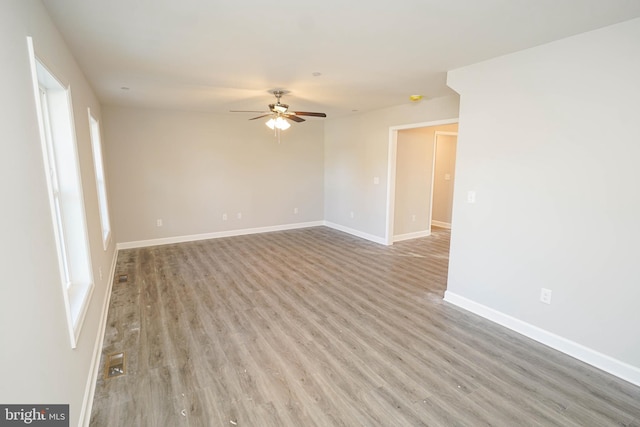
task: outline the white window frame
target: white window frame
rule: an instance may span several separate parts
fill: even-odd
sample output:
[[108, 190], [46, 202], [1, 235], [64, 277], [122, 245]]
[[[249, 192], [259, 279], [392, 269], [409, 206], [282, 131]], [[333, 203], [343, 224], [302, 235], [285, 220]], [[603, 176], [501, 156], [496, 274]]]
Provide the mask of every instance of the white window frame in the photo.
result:
[[104, 168], [103, 154], [101, 134], [99, 121], [91, 115], [91, 109], [88, 107], [88, 114], [90, 130], [90, 134], [96, 182], [98, 205], [102, 234], [103, 248], [106, 252], [111, 240], [111, 231], [110, 218], [108, 204], [107, 189]]
[[76, 347], [94, 287], [90, 250], [86, 222], [80, 167], [78, 158], [70, 87], [63, 85], [36, 56], [32, 38], [27, 37], [37, 117], [43, 156], [43, 161], [49, 196], [50, 209], [58, 259], [60, 279], [71, 346]]

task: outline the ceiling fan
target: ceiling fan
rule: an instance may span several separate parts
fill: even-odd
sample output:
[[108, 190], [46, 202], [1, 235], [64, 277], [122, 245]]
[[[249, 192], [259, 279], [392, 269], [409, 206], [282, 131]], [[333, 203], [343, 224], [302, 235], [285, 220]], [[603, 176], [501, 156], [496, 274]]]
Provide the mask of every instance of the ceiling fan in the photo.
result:
[[264, 113], [248, 120], [254, 120], [266, 117], [270, 117], [272, 118], [265, 124], [272, 129], [285, 130], [291, 126], [286, 119], [296, 122], [303, 122], [306, 120], [299, 116], [323, 117], [327, 117], [325, 113], [313, 112], [294, 111], [290, 110], [288, 105], [281, 103], [281, 97], [288, 92], [280, 90], [269, 91], [276, 97], [277, 101], [275, 104], [269, 104], [269, 111], [236, 110], [231, 110], [231, 112], [243, 112]]

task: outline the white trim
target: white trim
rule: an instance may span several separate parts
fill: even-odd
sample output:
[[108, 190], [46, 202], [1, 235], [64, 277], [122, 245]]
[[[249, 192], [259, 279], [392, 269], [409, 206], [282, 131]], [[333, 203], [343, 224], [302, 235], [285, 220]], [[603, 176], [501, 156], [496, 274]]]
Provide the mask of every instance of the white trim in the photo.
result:
[[392, 245], [394, 240], [393, 233], [394, 224], [395, 202], [396, 169], [397, 157], [397, 137], [398, 131], [403, 130], [419, 128], [430, 127], [459, 123], [459, 118], [448, 119], [389, 127], [388, 163], [386, 217], [386, 222], [384, 244], [388, 245]]
[[389, 245], [386, 243], [386, 239], [354, 229], [337, 224], [332, 222], [324, 221], [322, 224], [330, 228], [350, 234], [354, 236], [380, 244], [385, 245]]
[[81, 221], [82, 231], [84, 235], [84, 251], [85, 249], [87, 276], [88, 282], [82, 284], [83, 295], [76, 297], [76, 299], [70, 300], [71, 307], [77, 304], [77, 298], [82, 298], [79, 312], [75, 317], [73, 327], [75, 336], [74, 340], [77, 345], [88, 308], [92, 297], [95, 283], [93, 275], [92, 258], [87, 222], [86, 209], [79, 153], [78, 155], [78, 149], [74, 110], [73, 106], [71, 90], [70, 84], [65, 87], [65, 94], [67, 101], [72, 143], [71, 148], [73, 152], [73, 160], [76, 166], [75, 174], [79, 193]]
[[164, 238], [125, 242], [118, 243], [116, 246], [117, 250], [137, 248], [179, 243], [220, 238], [263, 233], [278, 231], [282, 231], [313, 227], [324, 226], [340, 231], [380, 244], [387, 245], [386, 240], [381, 237], [373, 235], [354, 229], [330, 222], [324, 221], [314, 221], [312, 222], [298, 223], [246, 229], [241, 229], [191, 235], [179, 236]]
[[[41, 148], [46, 181], [49, 204], [51, 214], [52, 228], [56, 245], [58, 267], [65, 311], [65, 315], [71, 348], [76, 348], [76, 339], [71, 312], [68, 292], [69, 284], [64, 274], [65, 266], [60, 250], [62, 243], [55, 212], [56, 210], [52, 191], [53, 185], [53, 179], [49, 171], [51, 170], [50, 161], [48, 154], [50, 150], [47, 145], [47, 140], [46, 131], [43, 125], [44, 119], [40, 85], [40, 81], [37, 70], [38, 68], [34, 45], [32, 37], [27, 36], [27, 43], [36, 110]], [[56, 80], [54, 81], [62, 87], [61, 83]]]
[[108, 308], [109, 308], [118, 256], [118, 251], [115, 250], [108, 277], [108, 283], [105, 298], [103, 304], [99, 326], [96, 336], [96, 341], [94, 345], [92, 361], [86, 384], [84, 397], [79, 419], [79, 425], [88, 427], [90, 423], [92, 408], [98, 376], [100, 371], [100, 364], [105, 335], [106, 325], [108, 317]]
[[240, 229], [191, 235], [179, 236], [137, 241], [123, 242], [117, 244], [117, 250], [146, 247], [170, 244], [229, 237], [278, 231], [289, 230], [319, 226], [324, 225], [323, 221], [310, 222], [289, 224], [245, 229]]
[[440, 227], [442, 228], [451, 229], [451, 223], [442, 222], [440, 221], [432, 220], [431, 223], [432, 226]]
[[396, 130], [403, 130], [419, 128], [428, 127], [432, 127], [450, 124], [458, 123], [460, 119], [456, 118], [449, 119], [445, 119], [427, 122], [423, 122], [411, 124], [393, 126], [389, 129]]
[[100, 223], [102, 241], [104, 251], [107, 251], [111, 238], [111, 226], [107, 189], [107, 185], [105, 171], [104, 153], [102, 147], [102, 139], [100, 121], [93, 116], [90, 106], [87, 108], [91, 150], [92, 152], [92, 161], [94, 168], [94, 177], [96, 185], [96, 192]]
[[[75, 317], [75, 322], [73, 326], [74, 330], [74, 341], [77, 345], [80, 335], [80, 330], [84, 322], [93, 293], [95, 286], [93, 281], [87, 284], [72, 284], [68, 289], [71, 313], [76, 313]], [[80, 302], [80, 307], [76, 306], [78, 302]]]
[[431, 235], [431, 231], [429, 230], [424, 230], [422, 231], [421, 231], [399, 235], [397, 235], [393, 237], [393, 241], [396, 242], [414, 239], [418, 238], [427, 237]]
[[[78, 150], [74, 111], [70, 85], [64, 85], [46, 66], [36, 55], [32, 36], [26, 36], [40, 140], [43, 157], [43, 164], [47, 184], [54, 236], [56, 243], [61, 285], [71, 348], [76, 348], [85, 318], [87, 308], [93, 292], [93, 275], [82, 178]], [[58, 137], [68, 142], [68, 147], [63, 147], [66, 166], [72, 165], [67, 171], [74, 174], [73, 183], [69, 185], [79, 202], [77, 209], [78, 218], [74, 218], [75, 224], [79, 224], [81, 237], [74, 238], [71, 246], [69, 240], [65, 240], [64, 235], [68, 230], [69, 213], [63, 214], [69, 205], [68, 200], [58, 198], [59, 175], [53, 178], [53, 171], [59, 170], [56, 158], [59, 154]], [[55, 98], [56, 105], [65, 109], [55, 108], [64, 124], [59, 134], [52, 138], [51, 132], [56, 130], [48, 126], [45, 129], [45, 122], [51, 119], [48, 102], [43, 102], [43, 95], [50, 99]], [[70, 257], [74, 258], [74, 263], [70, 262]]]
[[446, 290], [444, 300], [445, 301], [485, 318], [559, 351], [636, 385], [640, 387], [640, 368], [633, 366], [575, 342], [535, 326], [491, 308]]

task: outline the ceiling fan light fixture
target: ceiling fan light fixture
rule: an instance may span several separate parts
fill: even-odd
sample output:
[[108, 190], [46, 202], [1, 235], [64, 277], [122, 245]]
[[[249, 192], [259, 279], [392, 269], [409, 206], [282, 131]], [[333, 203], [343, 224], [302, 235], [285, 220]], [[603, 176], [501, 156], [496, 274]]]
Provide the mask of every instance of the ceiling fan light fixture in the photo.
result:
[[280, 129], [282, 130], [286, 130], [287, 129], [291, 126], [284, 118], [280, 117], [278, 117], [277, 119], [276, 117], [276, 122], [275, 126]]
[[282, 117], [276, 117], [275, 119], [273, 118], [269, 119], [265, 124], [271, 129], [273, 130], [275, 129], [284, 130], [288, 129], [291, 125]]
[[265, 123], [272, 131], [275, 127], [275, 119], [271, 118]]

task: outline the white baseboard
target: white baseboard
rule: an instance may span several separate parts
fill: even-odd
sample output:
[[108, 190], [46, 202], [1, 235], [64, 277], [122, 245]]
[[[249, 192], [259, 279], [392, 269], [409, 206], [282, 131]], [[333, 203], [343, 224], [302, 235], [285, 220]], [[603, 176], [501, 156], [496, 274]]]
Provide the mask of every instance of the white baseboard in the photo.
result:
[[314, 221], [312, 222], [298, 223], [246, 229], [231, 230], [193, 235], [179, 236], [138, 241], [122, 242], [117, 244], [117, 250], [147, 247], [154, 246], [187, 242], [236, 236], [288, 230], [321, 226], [325, 226], [377, 243], [387, 245], [384, 238], [376, 236], [347, 227], [326, 221]]
[[494, 322], [559, 351], [600, 369], [640, 387], [640, 368], [628, 364], [555, 334], [476, 302], [446, 290], [444, 300], [450, 303]]
[[330, 222], [324, 220], [323, 225], [324, 225], [330, 228], [350, 234], [354, 236], [358, 237], [377, 243], [387, 245], [386, 241], [384, 238], [366, 233], [361, 231]]
[[427, 237], [431, 235], [431, 231], [429, 230], [425, 230], [421, 231], [393, 236], [393, 242], [397, 242], [414, 239], [416, 238]]
[[316, 221], [312, 222], [299, 223], [244, 229], [240, 229], [200, 234], [145, 240], [117, 243], [118, 250], [154, 246], [195, 241], [237, 236], [287, 230], [312, 227], [324, 225], [324, 221]]
[[109, 273], [106, 294], [101, 313], [100, 321], [93, 352], [92, 362], [85, 389], [85, 394], [79, 418], [79, 426], [88, 427], [90, 423], [92, 408], [100, 367], [100, 363], [105, 333], [109, 307], [114, 279], [118, 253], [116, 248]]
[[448, 229], [451, 229], [451, 223], [442, 222], [440, 221], [432, 220], [431, 223], [432, 226], [435, 226]]

